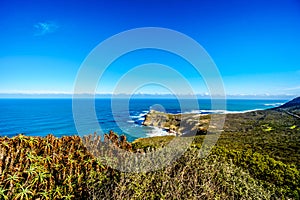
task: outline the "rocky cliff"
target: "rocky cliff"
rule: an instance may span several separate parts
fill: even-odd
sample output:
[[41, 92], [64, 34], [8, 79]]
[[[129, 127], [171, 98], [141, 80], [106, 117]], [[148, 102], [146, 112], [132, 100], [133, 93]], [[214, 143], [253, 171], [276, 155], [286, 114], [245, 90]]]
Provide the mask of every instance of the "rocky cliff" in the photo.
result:
[[201, 135], [202, 134], [206, 134], [209, 123], [210, 117], [209, 115], [191, 114], [172, 114], [160, 112], [153, 110], [151, 110], [145, 117], [145, 122], [144, 120], [143, 125], [148, 126], [153, 126], [161, 128], [167, 130], [170, 134], [179, 135], [187, 135], [192, 133], [193, 134]]

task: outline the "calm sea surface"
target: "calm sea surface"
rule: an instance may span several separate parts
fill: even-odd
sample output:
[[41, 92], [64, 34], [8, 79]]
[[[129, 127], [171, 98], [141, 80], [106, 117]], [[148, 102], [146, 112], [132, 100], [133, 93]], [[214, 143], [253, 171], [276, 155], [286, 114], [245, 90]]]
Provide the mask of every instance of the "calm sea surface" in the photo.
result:
[[[211, 108], [211, 103], [209, 99], [199, 99], [197, 103], [200, 106], [196, 106], [189, 100], [184, 100], [179, 102], [175, 99], [132, 99], [129, 101], [120, 99], [113, 101], [113, 112], [110, 99], [95, 99], [95, 108], [97, 119], [95, 119], [100, 126], [98, 130], [92, 129], [88, 124], [93, 120], [88, 118], [78, 127], [75, 126], [72, 109], [72, 99], [0, 99], [0, 136], [13, 136], [21, 133], [32, 136], [44, 136], [51, 133], [58, 137], [68, 135], [78, 135], [78, 129], [86, 131], [86, 134], [92, 133], [96, 131], [100, 134], [107, 133], [110, 129], [118, 133], [127, 135], [128, 139], [131, 141], [137, 138], [166, 134], [161, 130], [150, 127], [143, 127], [141, 124], [144, 119], [144, 115], [148, 112], [150, 108], [171, 113], [189, 112], [196, 113], [220, 113], [225, 112], [222, 108], [217, 106], [213, 111]], [[226, 112], [239, 112], [258, 109], [266, 109], [281, 105], [288, 100], [238, 100], [228, 99], [226, 106]]]

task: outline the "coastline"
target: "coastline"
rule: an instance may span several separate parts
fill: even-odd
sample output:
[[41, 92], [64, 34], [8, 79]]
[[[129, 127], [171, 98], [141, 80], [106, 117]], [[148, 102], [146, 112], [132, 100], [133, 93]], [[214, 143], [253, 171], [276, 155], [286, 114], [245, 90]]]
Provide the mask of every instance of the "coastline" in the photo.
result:
[[[181, 125], [179, 124], [183, 123], [186, 124], [185, 120], [191, 122], [191, 118], [198, 119], [200, 121], [195, 121], [193, 126], [189, 125], [189, 129], [198, 129], [195, 134], [191, 135], [206, 135], [209, 124], [209, 120], [207, 120], [210, 116], [215, 114], [220, 115], [232, 115], [238, 117], [243, 117], [243, 115], [255, 115], [256, 112], [267, 112], [271, 110], [277, 109], [286, 104], [284, 103], [274, 103], [270, 104], [263, 104], [267, 106], [272, 106], [265, 109], [256, 109], [239, 111], [219, 110], [193, 110], [189, 112], [177, 113], [176, 114], [172, 113], [168, 113], [152, 110], [149, 111], [144, 117], [144, 121], [141, 125], [153, 128], [164, 134], [156, 133], [148, 137], [163, 136], [180, 136], [189, 135], [188, 131], [183, 133], [180, 131]], [[177, 118], [174, 122], [174, 120], [169, 124], [170, 118]], [[162, 123], [167, 123], [167, 126]], [[200, 119], [204, 117], [206, 119]], [[185, 127], [182, 128], [185, 129]]]
[[[202, 110], [195, 110], [191, 107], [181, 111], [178, 102], [174, 99], [131, 99], [129, 113], [123, 112], [121, 108], [117, 115], [117, 119], [114, 121], [114, 116], [110, 110], [111, 99], [96, 99], [95, 103], [98, 120], [101, 126], [101, 131], [103, 134], [111, 130], [126, 135], [129, 141], [133, 141], [137, 138], [149, 137], [160, 134], [165, 136], [165, 132], [158, 133], [159, 131], [153, 130], [151, 134], [150, 129], [144, 129], [141, 125], [144, 120], [143, 116], [149, 112], [149, 107], [153, 105], [161, 105], [167, 113], [171, 113], [175, 114], [181, 112], [184, 114], [197, 113], [205, 114], [218, 113], [222, 114], [239, 113], [247, 112], [262, 108], [265, 109], [273, 108], [272, 105], [281, 104], [287, 100], [273, 99], [263, 100], [228, 99], [227, 111], [219, 110], [210, 110], [210, 101], [206, 99], [199, 99], [199, 104]], [[30, 136], [45, 136], [50, 133], [58, 137], [72, 135], [76, 135], [77, 130], [74, 124], [72, 112], [72, 99], [0, 99], [0, 128], [0, 135], [12, 137], [20, 133]], [[125, 105], [124, 100], [120, 99], [118, 103], [121, 107]], [[87, 129], [86, 134], [100, 130]], [[120, 129], [116, 121], [121, 122]], [[188, 99], [183, 101], [189, 102]], [[87, 126], [83, 125], [83, 129]]]
[[[227, 115], [231, 114], [235, 115], [241, 114], [245, 114], [258, 111], [266, 111], [261, 109], [252, 109], [254, 110], [238, 111], [212, 110], [194, 110], [190, 112], [178, 113], [177, 114], [160, 112], [159, 111], [151, 110], [146, 114], [144, 116], [144, 120], [142, 125], [148, 127], [155, 129], [152, 131], [156, 133], [147, 136], [149, 137], [164, 136], [180, 136], [189, 135], [188, 131], [184, 133], [179, 132], [180, 127], [177, 127], [182, 123], [186, 123], [188, 120], [190, 125], [193, 118], [195, 120], [200, 120], [195, 122], [193, 127], [189, 126], [189, 128], [195, 129], [198, 128], [196, 135], [200, 134], [204, 136], [207, 132], [210, 117], [215, 114], [220, 115]], [[170, 122], [170, 118], [176, 118], [175, 121]], [[204, 117], [206, 119], [200, 119]]]

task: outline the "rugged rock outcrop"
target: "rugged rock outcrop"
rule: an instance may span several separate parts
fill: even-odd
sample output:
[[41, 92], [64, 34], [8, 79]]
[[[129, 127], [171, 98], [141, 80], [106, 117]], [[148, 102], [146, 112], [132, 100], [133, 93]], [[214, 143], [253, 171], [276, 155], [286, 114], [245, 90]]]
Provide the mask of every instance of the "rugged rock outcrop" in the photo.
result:
[[143, 125], [148, 126], [153, 126], [161, 128], [166, 130], [171, 133], [169, 134], [180, 135], [195, 135], [206, 134], [209, 123], [210, 117], [209, 115], [191, 114], [172, 114], [160, 112], [153, 110], [151, 110], [147, 115], [146, 113], [145, 119], [143, 123]]

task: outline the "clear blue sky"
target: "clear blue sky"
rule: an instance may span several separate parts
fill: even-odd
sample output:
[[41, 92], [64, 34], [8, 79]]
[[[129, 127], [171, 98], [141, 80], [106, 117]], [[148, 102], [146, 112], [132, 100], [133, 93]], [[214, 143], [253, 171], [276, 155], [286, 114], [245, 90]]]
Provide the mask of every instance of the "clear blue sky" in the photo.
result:
[[[0, 45], [0, 93], [71, 93], [77, 72], [82, 62], [92, 49], [102, 41], [115, 34], [129, 29], [141, 27], [161, 27], [173, 29], [181, 32], [193, 38], [203, 46], [217, 65], [222, 76], [227, 94], [232, 95], [246, 94], [251, 95], [300, 95], [300, 1], [296, 0], [265, 1], [257, 0], [212, 1], [190, 0], [91, 0], [81, 1], [71, 0], [67, 1], [57, 0], [48, 1], [44, 0], [29, 1], [1, 0], [0, 5], [0, 24], [1, 30]], [[175, 68], [188, 79], [196, 93], [205, 94], [207, 90], [203, 82], [183, 60], [165, 52], [147, 50], [129, 54], [117, 60], [106, 73], [98, 88], [97, 93], [109, 93], [113, 91], [113, 86], [127, 70], [137, 65], [152, 62], [161, 63]], [[164, 93], [168, 91], [158, 86], [149, 86], [142, 88], [137, 92], [150, 93]], [[159, 76], [165, 78], [162, 74], [154, 73], [147, 76]], [[166, 77], [176, 85], [172, 77]], [[128, 84], [134, 84], [134, 79]], [[137, 78], [143, 76], [139, 74]]]

